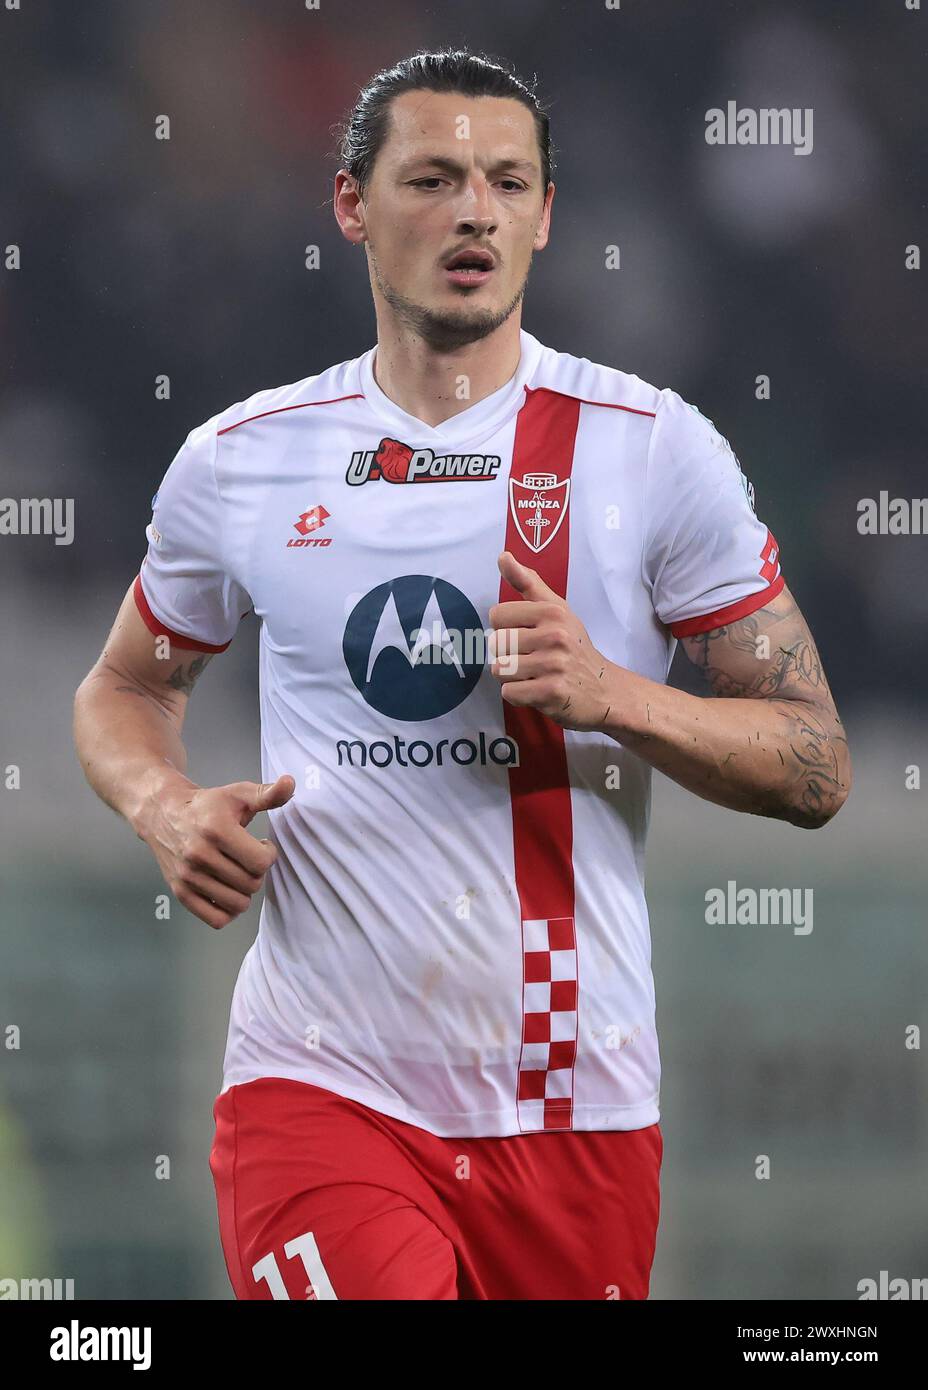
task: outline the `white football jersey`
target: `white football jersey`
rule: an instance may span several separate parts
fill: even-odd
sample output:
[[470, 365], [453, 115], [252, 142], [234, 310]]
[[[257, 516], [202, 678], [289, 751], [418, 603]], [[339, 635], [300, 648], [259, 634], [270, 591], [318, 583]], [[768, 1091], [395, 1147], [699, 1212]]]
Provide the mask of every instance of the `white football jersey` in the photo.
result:
[[782, 587], [776, 542], [753, 510], [753, 493], [728, 443], [694, 407], [632, 375], [551, 349], [523, 330], [519, 370], [503, 387], [437, 426], [426, 425], [389, 400], [373, 378], [375, 350], [297, 383], [260, 392], [193, 429], [160, 483], [135, 594], [146, 624], [182, 647], [221, 652], [251, 609], [259, 617], [262, 778], [295, 777], [296, 795], [269, 817], [279, 856], [267, 875], [257, 938], [244, 959], [233, 998], [222, 1089], [268, 1075], [310, 1082], [442, 1136], [500, 1136], [529, 1131], [635, 1129], [658, 1121], [659, 1062], [644, 876], [650, 767], [604, 734], [566, 731], [536, 712], [509, 707], [487, 665], [488, 609], [517, 595], [500, 581], [496, 558], [506, 547], [565, 598], [605, 658], [665, 683], [677, 637], [718, 627], [767, 603]]

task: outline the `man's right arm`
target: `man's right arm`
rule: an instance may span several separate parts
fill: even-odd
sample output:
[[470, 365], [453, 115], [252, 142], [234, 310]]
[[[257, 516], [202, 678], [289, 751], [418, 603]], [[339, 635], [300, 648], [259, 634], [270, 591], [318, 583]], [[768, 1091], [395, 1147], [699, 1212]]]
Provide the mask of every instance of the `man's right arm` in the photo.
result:
[[213, 654], [180, 647], [148, 630], [129, 588], [102, 653], [76, 692], [74, 707], [74, 743], [87, 780], [100, 798], [125, 818], [153, 852], [170, 890], [185, 907], [212, 927], [220, 928], [247, 909], [277, 853], [270, 841], [259, 841], [244, 828], [259, 811], [284, 805], [296, 789], [292, 777], [282, 777], [270, 786], [243, 781], [216, 788], [202, 788], [186, 776], [186, 751], [181, 738], [187, 702], [197, 679]]

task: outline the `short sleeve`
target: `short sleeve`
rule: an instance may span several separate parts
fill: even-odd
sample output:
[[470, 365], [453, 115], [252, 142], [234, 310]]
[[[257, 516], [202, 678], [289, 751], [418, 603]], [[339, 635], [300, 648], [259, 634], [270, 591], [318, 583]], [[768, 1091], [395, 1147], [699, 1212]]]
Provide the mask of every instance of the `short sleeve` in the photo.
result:
[[783, 588], [777, 541], [755, 513], [754, 492], [729, 444], [710, 421], [673, 391], [663, 390], [656, 414], [649, 447], [645, 501], [644, 575], [656, 613], [676, 638], [706, 631], [744, 617], [774, 598]]
[[223, 504], [219, 494], [215, 470], [216, 420], [212, 420], [192, 431], [172, 461], [153, 499], [152, 519], [146, 530], [148, 545], [134, 588], [135, 602], [150, 631], [169, 636], [174, 644], [183, 648], [214, 652], [223, 651], [230, 643], [241, 619], [253, 606], [248, 594], [228, 572], [223, 552]]

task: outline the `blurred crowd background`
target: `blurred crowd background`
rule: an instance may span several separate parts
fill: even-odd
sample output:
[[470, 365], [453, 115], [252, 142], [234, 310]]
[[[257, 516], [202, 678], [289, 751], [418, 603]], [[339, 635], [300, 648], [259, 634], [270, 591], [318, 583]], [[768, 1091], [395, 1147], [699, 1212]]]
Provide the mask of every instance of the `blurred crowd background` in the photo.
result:
[[[756, 487], [759, 513], [779, 538], [786, 577], [811, 623], [851, 738], [857, 783], [850, 803], [824, 832], [806, 833], [698, 804], [656, 774], [648, 881], [664, 1070], [664, 1210], [652, 1291], [656, 1298], [856, 1298], [860, 1278], [928, 1276], [924, 1169], [928, 1100], [923, 1053], [905, 1047], [905, 1028], [923, 1023], [928, 981], [924, 796], [906, 770], [925, 763], [926, 537], [860, 535], [860, 499], [925, 495], [925, 272], [906, 268], [906, 248], [925, 242], [925, 15], [896, 0], [650, 0], [616, 7], [537, 0], [459, 5], [285, 0], [23, 0], [18, 11], [0, 10], [0, 248], [20, 247], [21, 267], [0, 272], [0, 496], [75, 498], [75, 541], [0, 536], [0, 765], [22, 770], [0, 798], [0, 1277], [74, 1277], [78, 1296], [228, 1298], [207, 1160], [231, 987], [258, 913], [216, 935], [177, 908], [169, 924], [153, 918], [160, 879], [146, 848], [88, 790], [70, 744], [70, 702], [141, 562], [152, 494], [189, 429], [235, 401], [358, 355], [375, 341], [364, 258], [341, 238], [331, 211], [336, 126], [369, 76], [416, 49], [463, 42], [534, 77], [550, 111], [557, 164], [552, 239], [532, 268], [522, 324], [547, 344], [672, 386], [718, 424]], [[214, 783], [259, 776], [254, 618], [200, 683], [186, 724], [191, 776]], [[815, 888], [815, 931], [705, 926], [704, 891], [727, 881]], [[814, 150], [706, 145], [706, 110], [738, 106], [813, 108]], [[755, 1180], [756, 1155], [771, 1155], [771, 1181]], [[606, 247], [620, 247], [621, 269], [605, 270]], [[171, 139], [155, 139], [157, 116], [170, 116]], [[155, 377], [170, 377], [170, 400], [156, 400]], [[306, 246], [320, 247], [320, 269], [305, 269]], [[770, 377], [770, 400], [756, 399], [758, 376]]]

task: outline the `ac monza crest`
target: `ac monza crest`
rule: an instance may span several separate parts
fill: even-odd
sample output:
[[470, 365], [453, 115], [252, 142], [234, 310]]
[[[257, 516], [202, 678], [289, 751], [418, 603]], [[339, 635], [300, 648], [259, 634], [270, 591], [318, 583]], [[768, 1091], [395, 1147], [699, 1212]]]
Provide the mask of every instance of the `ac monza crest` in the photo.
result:
[[542, 472], [526, 473], [522, 480], [510, 479], [510, 507], [512, 516], [520, 536], [529, 549], [537, 554], [552, 542], [567, 514], [570, 489], [570, 478], [560, 481], [554, 473]]

